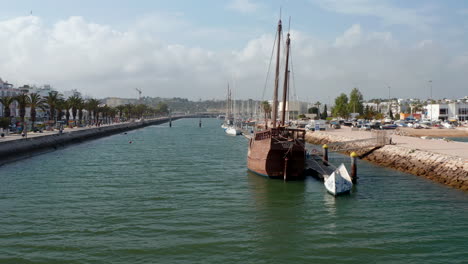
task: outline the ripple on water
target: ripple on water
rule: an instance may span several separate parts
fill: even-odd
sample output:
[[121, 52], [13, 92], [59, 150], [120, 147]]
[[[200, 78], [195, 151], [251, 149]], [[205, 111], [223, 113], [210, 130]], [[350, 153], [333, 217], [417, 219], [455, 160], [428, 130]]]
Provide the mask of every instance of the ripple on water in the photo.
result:
[[[463, 263], [468, 258], [466, 254], [468, 231], [468, 198], [466, 193], [414, 176], [375, 166], [366, 162], [359, 162], [359, 183], [351, 195], [336, 198], [326, 193], [322, 183], [310, 178], [302, 182], [288, 182], [269, 180], [246, 172], [246, 140], [241, 137], [227, 137], [220, 128], [219, 120], [203, 120], [203, 128], [198, 128], [198, 120], [187, 119], [174, 122], [172, 129], [165, 125], [149, 127], [84, 143], [0, 167], [0, 263], [314, 263]], [[348, 161], [347, 157], [332, 153], [331, 157], [335, 162]]]

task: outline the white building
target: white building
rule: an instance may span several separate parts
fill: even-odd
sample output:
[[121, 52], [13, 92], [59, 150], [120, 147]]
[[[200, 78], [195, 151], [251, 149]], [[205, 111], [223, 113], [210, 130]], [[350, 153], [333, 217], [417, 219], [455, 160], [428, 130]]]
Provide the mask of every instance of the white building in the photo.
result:
[[[15, 88], [12, 87], [14, 86], [6, 81], [3, 81], [0, 77], [0, 97], [4, 97], [8, 96], [13, 97], [18, 95], [22, 92], [19, 89]], [[17, 107], [17, 103], [15, 100], [10, 106], [10, 112], [11, 116], [16, 116], [17, 114], [17, 110], [16, 112]], [[3, 117], [4, 115], [4, 108], [3, 104], [0, 103], [0, 116]]]
[[[290, 101], [286, 103], [286, 118], [287, 120], [292, 119], [297, 119], [298, 115], [305, 114], [307, 114], [308, 108], [308, 103], [304, 102], [296, 101]], [[278, 107], [278, 117], [281, 118], [282, 114], [282, 102], [279, 102]]]
[[434, 121], [437, 120], [449, 120], [468, 121], [468, 101], [460, 100], [457, 102], [430, 104], [425, 107], [426, 111], [426, 118]]

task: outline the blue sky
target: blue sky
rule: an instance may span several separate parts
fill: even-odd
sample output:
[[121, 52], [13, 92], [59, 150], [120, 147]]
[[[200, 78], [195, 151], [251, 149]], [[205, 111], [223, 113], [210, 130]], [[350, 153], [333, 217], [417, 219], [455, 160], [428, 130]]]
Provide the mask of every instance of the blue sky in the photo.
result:
[[[296, 87], [298, 96], [310, 100], [324, 100], [350, 90], [354, 86], [359, 87], [367, 98], [386, 97], [380, 90], [390, 85], [397, 97], [424, 97], [427, 93], [427, 80], [432, 80], [438, 97], [460, 97], [468, 94], [468, 81], [465, 76], [468, 71], [468, 2], [464, 1], [316, 0], [277, 1], [245, 0], [216, 1], [212, 0], [190, 1], [88, 1], [19, 0], [0, 2], [0, 40], [11, 55], [0, 54], [0, 77], [18, 83], [50, 83], [59, 89], [78, 88], [91, 95], [101, 97], [113, 94], [120, 96], [134, 96], [125, 87], [138, 85], [150, 96], [178, 96], [192, 98], [224, 98], [223, 84], [229, 81], [237, 85], [237, 97], [261, 99], [261, 92], [252, 93], [253, 86], [262, 89], [267, 68], [265, 64], [281, 6], [284, 20], [292, 16], [293, 48], [296, 56], [295, 67], [300, 69], [296, 74]], [[61, 77], [55, 77], [57, 70], [63, 69], [63, 62], [72, 68]], [[47, 64], [50, 70], [31, 66], [39, 60]], [[80, 61], [79, 54], [87, 58]], [[75, 53], [75, 58], [66, 54]], [[151, 55], [157, 64], [150, 60]]]

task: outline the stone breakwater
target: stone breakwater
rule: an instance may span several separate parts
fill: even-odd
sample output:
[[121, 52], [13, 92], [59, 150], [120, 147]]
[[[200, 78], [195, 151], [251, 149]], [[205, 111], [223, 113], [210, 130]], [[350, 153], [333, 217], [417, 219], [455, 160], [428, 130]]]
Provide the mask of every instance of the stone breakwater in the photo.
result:
[[[306, 139], [308, 143], [320, 145], [338, 142], [342, 142], [351, 141], [348, 143], [340, 143], [339, 149], [349, 149], [344, 151], [348, 155], [351, 151], [355, 151], [359, 155], [364, 155], [363, 159], [374, 163], [380, 165], [427, 178], [462, 190], [468, 191], [468, 160], [454, 156], [403, 147], [396, 145], [386, 145], [380, 148], [373, 150], [361, 142], [351, 142], [355, 139], [342, 136], [332, 135], [321, 132], [307, 132]], [[329, 148], [333, 150], [333, 145]]]
[[[59, 133], [35, 137], [0, 142], [0, 165], [12, 161], [26, 157], [35, 155], [41, 152], [48, 152], [67, 145], [75, 143], [79, 143], [88, 140], [94, 139], [140, 128], [151, 125], [155, 125], [165, 123], [169, 121], [169, 118], [157, 118], [159, 119], [154, 119], [135, 122], [123, 123], [108, 126], [96, 127], [72, 131], [60, 134]], [[171, 118], [174, 120], [191, 116], [180, 116]]]

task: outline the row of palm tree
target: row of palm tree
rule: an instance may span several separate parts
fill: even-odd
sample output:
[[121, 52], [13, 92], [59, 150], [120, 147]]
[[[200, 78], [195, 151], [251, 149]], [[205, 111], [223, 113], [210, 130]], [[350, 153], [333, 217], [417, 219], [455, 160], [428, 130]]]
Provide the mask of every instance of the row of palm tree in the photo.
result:
[[109, 123], [118, 116], [121, 121], [127, 120], [133, 118], [140, 118], [154, 116], [162, 114], [167, 114], [167, 105], [158, 106], [156, 109], [142, 104], [136, 105], [128, 104], [118, 106], [114, 108], [106, 105], [102, 105], [101, 101], [93, 98], [85, 100], [78, 92], [67, 99], [64, 99], [61, 94], [56, 91], [51, 91], [48, 96], [42, 97], [38, 93], [21, 94], [14, 97], [6, 96], [0, 98], [0, 102], [4, 108], [4, 117], [11, 121], [11, 114], [10, 107], [16, 100], [19, 111], [19, 115], [24, 128], [25, 121], [26, 107], [30, 107], [30, 118], [33, 129], [36, 121], [37, 109], [44, 111], [48, 111], [48, 120], [54, 124], [58, 121], [65, 119], [67, 125], [72, 115], [74, 125], [83, 125], [84, 117], [84, 110], [88, 112], [86, 120], [88, 124]]

